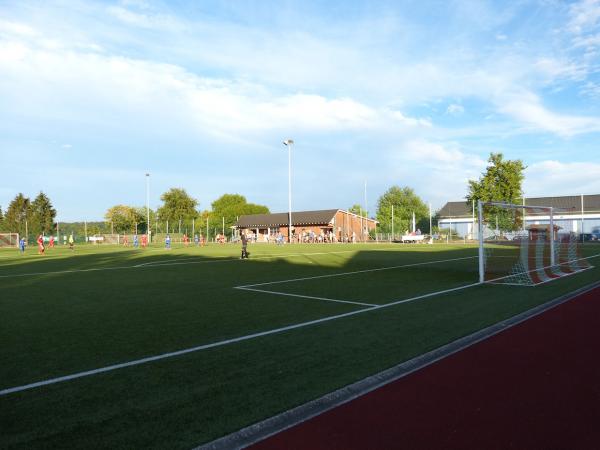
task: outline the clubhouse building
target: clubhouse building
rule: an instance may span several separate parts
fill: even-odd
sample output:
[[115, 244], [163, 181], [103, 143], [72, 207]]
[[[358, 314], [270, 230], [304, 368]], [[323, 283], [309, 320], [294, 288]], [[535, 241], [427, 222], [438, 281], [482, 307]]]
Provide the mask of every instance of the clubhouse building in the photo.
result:
[[[304, 211], [292, 212], [292, 241], [296, 242], [309, 240], [313, 242], [347, 242], [352, 240], [359, 242], [368, 240], [369, 232], [375, 229], [378, 222], [376, 220], [339, 209], [330, 209], [326, 210]], [[236, 235], [243, 233], [254, 236], [257, 242], [272, 242], [281, 234], [286, 242], [288, 238], [288, 212], [282, 213], [246, 215], [240, 217], [234, 226]]]
[[[563, 230], [580, 234], [590, 234], [600, 229], [600, 194], [588, 195], [524, 198], [521, 203], [525, 206], [542, 206], [555, 208], [554, 217], [554, 223]], [[440, 229], [450, 229], [459, 236], [468, 239], [476, 239], [477, 227], [476, 221], [477, 215], [477, 204], [468, 204], [464, 201], [447, 202], [438, 213], [438, 225]], [[525, 216], [525, 225], [540, 225], [549, 224], [549, 216], [531, 213]]]

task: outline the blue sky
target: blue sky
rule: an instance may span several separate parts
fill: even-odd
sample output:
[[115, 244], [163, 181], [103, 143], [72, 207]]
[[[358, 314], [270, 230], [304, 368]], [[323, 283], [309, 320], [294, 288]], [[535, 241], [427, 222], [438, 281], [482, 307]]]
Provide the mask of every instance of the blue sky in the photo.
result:
[[532, 196], [600, 193], [600, 0], [564, 1], [408, 1], [372, 2], [248, 1], [156, 2], [137, 0], [108, 2], [54, 1], [0, 2], [0, 206], [4, 209], [18, 192], [34, 197], [41, 189], [49, 195], [63, 221], [102, 219], [107, 208], [116, 204], [145, 205], [145, 172], [151, 173], [151, 207], [160, 205], [160, 194], [171, 187], [184, 187], [205, 209], [223, 193], [242, 193], [252, 202], [267, 205], [273, 212], [287, 210], [287, 152], [281, 140], [293, 137], [293, 209], [345, 208], [363, 201], [366, 179], [369, 211], [373, 212], [377, 198], [392, 185], [409, 186], [436, 208], [465, 196], [468, 179], [479, 177], [492, 150], [526, 162], [525, 194]]

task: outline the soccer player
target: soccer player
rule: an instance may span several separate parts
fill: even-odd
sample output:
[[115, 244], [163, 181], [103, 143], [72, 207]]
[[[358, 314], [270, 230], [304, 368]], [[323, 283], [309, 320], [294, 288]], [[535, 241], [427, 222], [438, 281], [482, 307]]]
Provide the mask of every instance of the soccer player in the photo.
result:
[[25, 237], [21, 237], [20, 241], [19, 242], [19, 248], [21, 253], [23, 254], [25, 252], [26, 242]]
[[242, 249], [241, 255], [241, 259], [246, 259], [250, 256], [249, 255], [247, 251], [247, 247], [248, 241], [247, 237], [245, 233], [242, 233], [241, 237]]
[[49, 248], [54, 248], [55, 240], [53, 235], [50, 236], [49, 244]]
[[123, 238], [123, 245], [127, 247], [129, 246], [128, 236], [126, 235], [124, 235]]
[[146, 247], [148, 243], [148, 239], [147, 234], [143, 234], [141, 238], [141, 244], [144, 249]]
[[134, 248], [138, 248], [139, 243], [138, 239], [138, 235], [136, 234], [134, 234], [133, 239], [133, 244]]
[[43, 235], [40, 234], [37, 240], [38, 248], [38, 254], [42, 255], [43, 254], [44, 254], [45, 249], [43, 239]]
[[195, 245], [198, 246], [199, 246], [199, 238], [198, 234], [195, 234], [194, 239]]
[[165, 240], [165, 248], [167, 249], [171, 249], [171, 239], [169, 234], [167, 234]]
[[73, 251], [74, 249], [74, 239], [73, 234], [72, 232], [69, 236], [68, 241], [69, 245], [69, 249]]

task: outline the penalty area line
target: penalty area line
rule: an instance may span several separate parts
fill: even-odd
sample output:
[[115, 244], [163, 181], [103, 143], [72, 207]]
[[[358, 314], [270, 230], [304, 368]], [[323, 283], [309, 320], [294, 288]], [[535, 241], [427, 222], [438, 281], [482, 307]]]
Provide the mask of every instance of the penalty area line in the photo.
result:
[[379, 305], [367, 303], [354, 301], [334, 299], [312, 296], [297, 294], [274, 291], [271, 291], [259, 289], [244, 287], [234, 287], [234, 289], [249, 291], [278, 295], [294, 297], [312, 299], [331, 302], [343, 303], [359, 305], [366, 306], [377, 306]]
[[466, 257], [454, 258], [414, 263], [394, 266], [389, 266], [380, 268], [368, 269], [354, 271], [323, 275], [282, 280], [260, 283], [237, 286], [234, 288], [245, 288], [258, 286], [262, 286], [300, 281], [336, 277], [348, 275], [381, 271], [397, 269], [401, 268], [414, 267], [433, 264], [478, 258], [478, 256], [470, 256]]
[[0, 390], [0, 397], [15, 393], [99, 374], [129, 367], [136, 366], [214, 348], [232, 344], [266, 336], [273, 335], [289, 331], [353, 316], [402, 304], [462, 290], [481, 285], [479, 282], [470, 284], [400, 300], [385, 304], [365, 308], [345, 313], [335, 315], [287, 326], [216, 342], [152, 356], [112, 365], [53, 378]]

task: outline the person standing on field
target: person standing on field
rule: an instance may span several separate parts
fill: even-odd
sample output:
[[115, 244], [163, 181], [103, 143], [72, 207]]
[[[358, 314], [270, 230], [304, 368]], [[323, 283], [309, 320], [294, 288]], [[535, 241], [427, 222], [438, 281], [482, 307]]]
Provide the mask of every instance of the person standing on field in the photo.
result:
[[19, 240], [19, 244], [20, 252], [23, 254], [25, 252], [26, 242], [25, 237], [21, 237], [20, 242]]
[[245, 233], [242, 233], [241, 235], [242, 251], [241, 255], [241, 259], [247, 259], [249, 255], [248, 256], [247, 247], [248, 241], [247, 237]]
[[39, 235], [38, 240], [37, 238], [38, 250], [38, 254], [42, 255], [43, 254], [44, 254], [45, 249], [43, 239], [43, 235]]
[[74, 238], [72, 232], [69, 236], [68, 242], [69, 244], [69, 248], [70, 250], [74, 250]]

